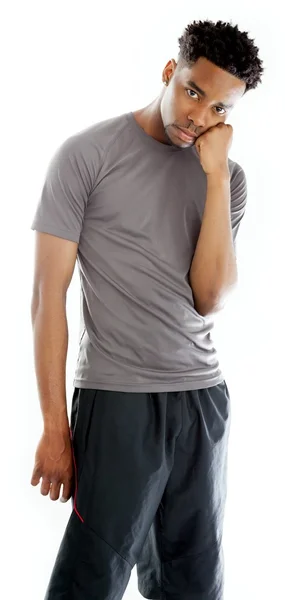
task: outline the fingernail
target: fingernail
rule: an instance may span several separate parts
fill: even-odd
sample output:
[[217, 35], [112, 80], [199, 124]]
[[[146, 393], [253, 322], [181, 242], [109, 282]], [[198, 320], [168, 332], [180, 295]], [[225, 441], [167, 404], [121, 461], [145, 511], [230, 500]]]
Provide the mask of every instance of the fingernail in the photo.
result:
[[64, 503], [67, 502], [67, 498], [66, 500], [63, 496], [62, 498], [61, 496], [60, 501]]

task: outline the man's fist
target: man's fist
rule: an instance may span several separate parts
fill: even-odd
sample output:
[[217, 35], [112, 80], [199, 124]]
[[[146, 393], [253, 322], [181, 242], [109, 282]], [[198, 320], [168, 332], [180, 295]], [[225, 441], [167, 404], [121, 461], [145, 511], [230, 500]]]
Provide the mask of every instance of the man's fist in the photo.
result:
[[233, 133], [233, 129], [231, 125], [220, 123], [214, 127], [213, 127], [197, 138], [195, 145], [198, 150], [201, 164], [204, 170], [207, 175], [221, 172], [228, 171], [228, 153], [232, 143]]

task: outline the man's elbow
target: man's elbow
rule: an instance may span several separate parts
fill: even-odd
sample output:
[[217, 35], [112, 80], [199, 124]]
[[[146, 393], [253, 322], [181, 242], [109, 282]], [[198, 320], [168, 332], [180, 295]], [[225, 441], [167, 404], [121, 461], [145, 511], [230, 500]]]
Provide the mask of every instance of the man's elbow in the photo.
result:
[[235, 290], [238, 281], [236, 281], [222, 291], [211, 293], [197, 294], [193, 293], [194, 305], [195, 310], [203, 317], [209, 315], [217, 313], [223, 310], [225, 306], [227, 300], [230, 294]]
[[224, 307], [224, 302], [219, 298], [214, 297], [210, 295], [206, 297], [200, 298], [194, 296], [194, 307], [197, 313], [204, 317], [221, 311]]

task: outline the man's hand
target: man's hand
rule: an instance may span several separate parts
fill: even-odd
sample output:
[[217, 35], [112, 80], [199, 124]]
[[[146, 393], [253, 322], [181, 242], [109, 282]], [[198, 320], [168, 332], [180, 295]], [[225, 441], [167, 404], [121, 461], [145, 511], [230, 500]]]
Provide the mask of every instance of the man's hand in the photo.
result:
[[39, 443], [36, 451], [34, 468], [31, 481], [31, 485], [36, 486], [42, 477], [41, 494], [45, 496], [50, 494], [50, 500], [57, 500], [59, 497], [61, 485], [63, 485], [63, 489], [61, 501], [67, 502], [72, 494], [73, 483], [74, 479], [73, 462], [73, 457], [70, 437], [68, 433], [54, 432], [52, 433], [44, 432]]
[[195, 145], [198, 150], [201, 164], [206, 174], [209, 175], [222, 173], [228, 171], [228, 153], [232, 143], [233, 133], [233, 129], [231, 125], [219, 123], [197, 138]]

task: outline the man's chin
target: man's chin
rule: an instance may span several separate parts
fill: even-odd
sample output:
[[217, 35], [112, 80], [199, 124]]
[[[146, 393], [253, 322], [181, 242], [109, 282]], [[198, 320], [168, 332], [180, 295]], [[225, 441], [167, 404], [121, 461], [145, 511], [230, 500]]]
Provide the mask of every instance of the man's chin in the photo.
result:
[[181, 140], [177, 141], [172, 140], [171, 143], [174, 146], [178, 148], [185, 149], [190, 148], [195, 146], [195, 140], [194, 140], [190, 142], [186, 142]]

